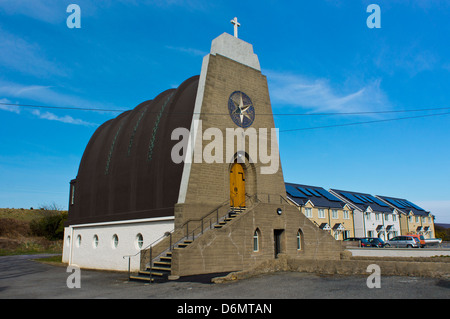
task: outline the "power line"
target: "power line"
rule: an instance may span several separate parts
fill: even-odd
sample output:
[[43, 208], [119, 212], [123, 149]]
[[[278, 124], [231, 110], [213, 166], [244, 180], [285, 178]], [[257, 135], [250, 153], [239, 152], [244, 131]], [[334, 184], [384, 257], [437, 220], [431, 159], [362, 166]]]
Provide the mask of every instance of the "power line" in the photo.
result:
[[445, 110], [449, 110], [450, 108], [450, 107], [446, 107], [444, 108], [432, 108], [420, 109], [398, 110], [373, 111], [346, 112], [336, 112], [314, 113], [273, 113], [274, 116], [278, 115], [281, 116], [285, 115], [300, 116], [318, 116], [341, 115], [360, 115], [381, 114], [398, 113], [421, 112], [430, 111]]
[[114, 109], [110, 109], [90, 108], [70, 107], [52, 106], [35, 105], [23, 104], [2, 103], [0, 103], [0, 105], [13, 106], [27, 107], [34, 108], [42, 108], [53, 109], [72, 110], [93, 111], [115, 112], [124, 112], [128, 110], [120, 109], [122, 110]]
[[[449, 106], [444, 108], [438, 108], [416, 109], [402, 110], [380, 111], [352, 112], [341, 112], [319, 113], [276, 113], [262, 114], [258, 113], [258, 115], [289, 116], [319, 116], [342, 115], [363, 115], [378, 114], [401, 113], [420, 112], [442, 110], [450, 110]], [[351, 126], [376, 123], [413, 119], [449, 115], [450, 111], [445, 113], [431, 114], [404, 117], [389, 119], [385, 119], [348, 123], [311, 127], [280, 130], [278, 132], [284, 132], [303, 131], [339, 127]], [[114, 112], [124, 112], [128, 110], [111, 109], [89, 108], [68, 107], [21, 104], [3, 103], [0, 102], [0, 105], [39, 108], [70, 110], [72, 110]], [[176, 114], [191, 115], [191, 112], [167, 112], [170, 114]], [[227, 113], [202, 113], [206, 115], [230, 115]]]
[[448, 115], [450, 114], [450, 111], [445, 113], [433, 114], [414, 116], [405, 117], [389, 119], [374, 120], [370, 121], [358, 122], [339, 124], [330, 125], [305, 128], [289, 129], [285, 130], [281, 130], [278, 132], [283, 132], [302, 131], [319, 129], [336, 127], [340, 127], [358, 125], [376, 123], [392, 121], [398, 121], [403, 120], [430, 117]]
[[[347, 112], [333, 112], [311, 113], [268, 113], [266, 114], [262, 113], [258, 113], [258, 115], [288, 116], [324, 116], [347, 115], [361, 115], [380, 114], [399, 113], [420, 112], [431, 111], [446, 110], [450, 110], [450, 107], [446, 107], [442, 108], [433, 108], [419, 109], [397, 110], [373, 111]], [[54, 106], [35, 105], [25, 104], [0, 103], [0, 105], [11, 106], [37, 108], [57, 109], [64, 110], [96, 111], [97, 112], [101, 111], [104, 112], [123, 112], [131, 110], [129, 109], [113, 109], [91, 108], [74, 107]], [[227, 113], [202, 113], [208, 115], [230, 115]], [[172, 114], [192, 114], [192, 112], [166, 112]], [[155, 111], [155, 113], [159, 113], [159, 111]], [[193, 114], [199, 114], [198, 112]]]

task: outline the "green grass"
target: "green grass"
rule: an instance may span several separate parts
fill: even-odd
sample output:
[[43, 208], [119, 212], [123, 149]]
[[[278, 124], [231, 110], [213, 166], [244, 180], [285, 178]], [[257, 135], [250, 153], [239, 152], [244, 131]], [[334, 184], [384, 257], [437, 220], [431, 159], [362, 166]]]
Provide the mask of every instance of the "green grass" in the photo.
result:
[[0, 256], [14, 255], [56, 253], [61, 255], [62, 249], [62, 240], [49, 240], [43, 237], [32, 235], [30, 231], [30, 223], [42, 219], [49, 211], [35, 209], [31, 210], [27, 209], [20, 209], [0, 208]]
[[41, 258], [37, 258], [33, 260], [39, 262], [40, 262], [48, 264], [62, 266], [66, 264], [62, 262], [62, 256], [60, 255], [56, 255], [54, 256], [47, 257]]
[[10, 218], [15, 219], [21, 221], [29, 222], [43, 216], [43, 210], [33, 209], [35, 210], [23, 209], [16, 209], [4, 208], [0, 208], [0, 219], [3, 218]]
[[62, 250], [62, 240], [52, 241], [46, 241], [38, 240], [31, 238], [26, 238], [17, 243], [11, 245], [7, 248], [0, 248], [0, 256], [18, 255], [41, 254], [61, 254]]

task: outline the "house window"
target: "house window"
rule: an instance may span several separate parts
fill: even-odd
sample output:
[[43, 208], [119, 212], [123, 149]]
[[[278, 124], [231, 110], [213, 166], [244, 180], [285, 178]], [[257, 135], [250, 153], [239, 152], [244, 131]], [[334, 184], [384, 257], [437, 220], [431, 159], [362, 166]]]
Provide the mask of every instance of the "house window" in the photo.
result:
[[343, 239], [346, 239], [350, 237], [350, 231], [346, 230], [344, 231], [343, 232]]
[[255, 252], [259, 251], [259, 241], [260, 233], [259, 229], [256, 229], [253, 236], [253, 251]]
[[325, 218], [325, 213], [324, 209], [319, 209], [318, 212], [318, 218]]
[[396, 215], [392, 215], [393, 222], [396, 222], [397, 220], [397, 216]]
[[374, 231], [368, 231], [368, 237], [373, 238], [374, 236]]
[[305, 208], [305, 213], [306, 217], [311, 218], [312, 218], [312, 208]]
[[345, 219], [349, 219], [349, 214], [348, 210], [344, 210], [343, 213], [343, 218]]
[[338, 215], [338, 211], [335, 209], [333, 209], [332, 212], [332, 218], [334, 219], [338, 219], [339, 218]]
[[416, 223], [419, 223], [419, 216], [416, 216], [415, 219]]
[[364, 214], [366, 214], [366, 220], [370, 220], [370, 213], [368, 212]]
[[378, 222], [380, 219], [380, 214], [378, 213], [375, 214], [375, 218]]

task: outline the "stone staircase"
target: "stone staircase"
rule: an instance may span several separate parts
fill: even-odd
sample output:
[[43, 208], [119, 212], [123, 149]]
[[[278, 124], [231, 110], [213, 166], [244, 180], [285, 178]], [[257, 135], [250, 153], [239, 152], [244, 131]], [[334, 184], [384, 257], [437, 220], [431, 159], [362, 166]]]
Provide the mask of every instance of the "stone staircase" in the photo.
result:
[[[140, 270], [137, 274], [128, 276], [130, 280], [150, 283], [167, 281], [171, 273], [172, 257], [172, 251], [170, 250], [165, 252], [154, 261], [147, 266], [145, 270]], [[206, 231], [213, 231], [219, 229], [223, 227], [233, 220], [246, 211], [246, 207], [230, 207], [230, 209], [224, 218], [220, 220], [216, 223], [209, 229]], [[198, 236], [191, 239], [186, 238], [176, 244], [172, 249], [184, 249], [194, 242], [194, 240], [201, 236], [201, 233]]]

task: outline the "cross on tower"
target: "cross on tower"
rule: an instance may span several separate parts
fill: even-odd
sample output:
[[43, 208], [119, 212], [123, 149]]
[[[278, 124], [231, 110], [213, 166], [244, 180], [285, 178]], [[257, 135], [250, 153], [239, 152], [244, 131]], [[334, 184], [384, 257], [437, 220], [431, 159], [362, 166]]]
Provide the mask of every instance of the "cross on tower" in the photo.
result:
[[231, 22], [234, 26], [234, 37], [238, 38], [238, 27], [240, 27], [240, 23], [238, 23], [238, 20], [236, 16], [232, 21], [231, 19]]

